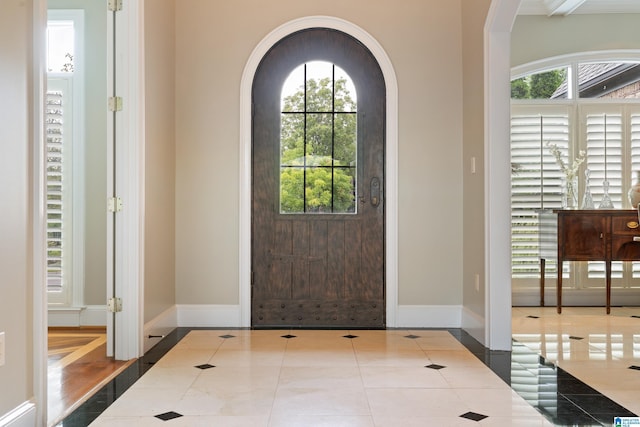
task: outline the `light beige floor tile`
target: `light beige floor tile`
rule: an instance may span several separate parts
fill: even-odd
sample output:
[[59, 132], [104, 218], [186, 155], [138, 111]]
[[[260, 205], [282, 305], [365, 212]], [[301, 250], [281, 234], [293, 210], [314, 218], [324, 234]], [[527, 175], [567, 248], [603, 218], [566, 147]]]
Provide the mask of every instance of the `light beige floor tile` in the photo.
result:
[[469, 408], [452, 389], [425, 389], [381, 388], [379, 389], [366, 389], [370, 408], [375, 422], [379, 419], [387, 419], [392, 416], [405, 417], [450, 417], [469, 412]]
[[[433, 416], [427, 416], [419, 417], [413, 416], [395, 415], [397, 416], [375, 417], [375, 427], [396, 427], [400, 426], [405, 427], [447, 426], [460, 427], [479, 426], [478, 422], [472, 420], [460, 418], [459, 416], [443, 416], [439, 417]], [[511, 426], [511, 424], [505, 424], [505, 426]]]
[[476, 368], [470, 367], [460, 367], [455, 369], [451, 368], [443, 369], [439, 371], [451, 388], [481, 388], [490, 389], [503, 388], [507, 384], [487, 367], [480, 367]]
[[468, 405], [471, 411], [492, 417], [535, 417], [540, 414], [518, 394], [505, 384], [505, 388], [492, 390], [489, 393], [486, 388], [468, 389], [457, 389], [455, 390], [460, 399]]
[[349, 366], [353, 367], [357, 366], [357, 362], [354, 350], [338, 350], [320, 349], [316, 350], [310, 349], [288, 349], [285, 354], [283, 361], [282, 366], [302, 366], [307, 367], [330, 366]]
[[330, 367], [326, 366], [312, 367], [299, 367], [291, 366], [282, 368], [280, 373], [278, 385], [279, 388], [325, 388], [329, 389], [342, 388], [356, 388], [362, 386], [362, 380], [359, 367]]
[[182, 346], [181, 347], [177, 347], [171, 350], [163, 357], [155, 363], [154, 367], [180, 367], [201, 365], [209, 362], [217, 350], [215, 349], [192, 349]]
[[449, 336], [435, 337], [423, 337], [415, 339], [416, 343], [425, 351], [440, 350], [466, 350], [463, 344], [458, 341], [457, 339], [450, 335]]
[[220, 349], [210, 358], [209, 363], [218, 366], [252, 366], [256, 365], [277, 366], [281, 366], [282, 364], [285, 352], [284, 348], [280, 349], [265, 349], [261, 346], [260, 349], [250, 350], [245, 349], [239, 350], [234, 350]]
[[218, 366], [203, 371], [201, 375], [193, 382], [192, 387], [202, 390], [219, 390], [242, 391], [250, 390], [255, 388], [276, 390], [280, 374], [280, 367], [274, 366], [264, 366], [254, 365], [245, 367], [239, 366], [234, 366], [226, 367]]
[[359, 337], [352, 340], [353, 346], [356, 350], [386, 349], [393, 349], [401, 351], [406, 350], [420, 350], [419, 346], [414, 339], [405, 338], [407, 335], [411, 335], [409, 331], [400, 331], [396, 330], [391, 333], [384, 334], [385, 331], [352, 331], [353, 335], [357, 335]]
[[101, 417], [89, 426], [94, 427], [136, 427], [159, 426], [169, 422], [171, 427], [209, 427], [213, 426], [236, 427], [268, 427], [268, 417], [242, 416], [183, 416], [183, 417], [172, 419], [166, 422], [153, 417]]
[[289, 414], [285, 415], [272, 416], [268, 427], [374, 427], [373, 419], [369, 416], [324, 416], [316, 415], [312, 416], [306, 415], [292, 415]]
[[191, 416], [202, 415], [247, 416], [269, 417], [274, 401], [275, 392], [273, 388], [229, 389], [224, 388], [218, 389], [211, 388], [206, 390], [195, 387], [193, 387], [178, 401], [173, 404], [172, 410], [184, 415], [191, 415]]
[[365, 391], [363, 387], [354, 387], [350, 388], [333, 389], [321, 388], [279, 388], [277, 392], [273, 407], [273, 415], [277, 418], [288, 415], [296, 416], [305, 415], [313, 416], [320, 415], [348, 415], [367, 416], [370, 414]]
[[410, 350], [401, 350], [393, 348], [383, 348], [381, 349], [371, 348], [369, 349], [357, 349], [355, 354], [359, 365], [362, 366], [422, 366], [431, 363], [424, 351], [418, 348]]
[[546, 427], [553, 426], [554, 424], [539, 416], [535, 416], [533, 417], [490, 417], [480, 421], [477, 424], [481, 426], [485, 426], [502, 427], [506, 426], [529, 427]]
[[224, 339], [220, 346], [220, 350], [277, 350], [284, 351], [287, 345], [288, 340], [281, 337], [289, 332], [285, 331], [255, 331], [257, 335], [248, 335], [244, 330], [242, 334], [237, 334], [230, 330], [229, 335], [234, 335], [234, 337]]
[[192, 366], [184, 367], [164, 367], [162, 366], [154, 367], [153, 371], [149, 372], [133, 384], [132, 389], [143, 388], [148, 388], [165, 387], [170, 386], [176, 389], [182, 389], [186, 391], [196, 380], [200, 376], [203, 371]]
[[175, 410], [176, 402], [180, 401], [187, 391], [183, 389], [178, 389], [169, 385], [165, 385], [165, 387], [146, 388], [140, 387], [131, 387], [119, 398], [104, 411], [102, 415], [114, 417], [131, 416], [137, 417], [144, 416], [153, 416], [170, 411]]
[[423, 366], [411, 367], [375, 366], [362, 366], [360, 369], [364, 386], [368, 388], [448, 388], [449, 384], [441, 374], [439, 370], [428, 369]]
[[483, 362], [481, 361], [474, 355], [465, 349], [466, 350], [427, 350], [425, 353], [431, 363], [453, 368], [462, 367], [470, 367], [479, 368], [485, 366]]

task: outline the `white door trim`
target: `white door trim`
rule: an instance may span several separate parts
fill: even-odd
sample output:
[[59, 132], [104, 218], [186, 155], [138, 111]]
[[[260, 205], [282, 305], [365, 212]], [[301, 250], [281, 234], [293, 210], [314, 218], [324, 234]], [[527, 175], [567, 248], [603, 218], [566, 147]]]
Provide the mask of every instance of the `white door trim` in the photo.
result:
[[[143, 295], [144, 273], [144, 187], [145, 165], [144, 160], [145, 138], [144, 81], [144, 0], [131, 0], [124, 3], [123, 9], [117, 13], [118, 29], [115, 35], [116, 51], [116, 59], [109, 48], [108, 56], [109, 74], [114, 60], [116, 65], [115, 73], [117, 96], [123, 97], [123, 109], [117, 113], [115, 130], [116, 158], [111, 160], [116, 161], [117, 169], [115, 179], [117, 196], [123, 200], [123, 210], [116, 214], [115, 227], [115, 278], [116, 296], [123, 298], [122, 312], [116, 314], [114, 323], [115, 345], [114, 357], [118, 360], [129, 360], [143, 355], [144, 300]], [[114, 77], [110, 74], [108, 80], [108, 93], [112, 94]], [[112, 133], [113, 125], [110, 114], [107, 129]], [[108, 186], [112, 185], [113, 179], [108, 177]], [[112, 269], [108, 266], [108, 276], [112, 276]], [[114, 188], [109, 188], [108, 194], [112, 194]], [[109, 25], [108, 31], [112, 31], [113, 26]], [[112, 292], [109, 288], [107, 296]]]
[[485, 46], [484, 50], [485, 66], [485, 94], [484, 144], [485, 166], [485, 284], [485, 346], [493, 350], [511, 350], [511, 294], [510, 211], [510, 96], [509, 89], [511, 31], [521, 0], [492, 0], [485, 26]]
[[386, 87], [386, 134], [385, 185], [386, 261], [386, 327], [395, 327], [398, 322], [397, 316], [398, 306], [398, 178], [398, 92], [396, 75], [391, 62], [383, 48], [369, 33], [352, 23], [335, 17], [323, 16], [311, 16], [290, 21], [275, 29], [260, 42], [251, 54], [245, 66], [242, 77], [240, 91], [240, 154], [239, 158], [240, 204], [239, 253], [239, 296], [242, 327], [251, 327], [251, 293], [250, 289], [251, 265], [251, 92], [255, 72], [262, 58], [273, 45], [285, 36], [300, 30], [319, 27], [336, 29], [352, 36], [364, 44], [372, 53], [378, 62], [384, 75]]
[[46, 265], [46, 208], [45, 201], [46, 183], [44, 141], [45, 141], [44, 122], [46, 79], [45, 35], [47, 19], [47, 0], [33, 0], [32, 30], [33, 58], [32, 75], [30, 75], [32, 95], [30, 117], [30, 124], [32, 137], [31, 144], [32, 185], [31, 204], [32, 249], [31, 281], [33, 300], [32, 312], [33, 320], [33, 399], [36, 405], [36, 425], [42, 426], [47, 425], [47, 340], [47, 316]]

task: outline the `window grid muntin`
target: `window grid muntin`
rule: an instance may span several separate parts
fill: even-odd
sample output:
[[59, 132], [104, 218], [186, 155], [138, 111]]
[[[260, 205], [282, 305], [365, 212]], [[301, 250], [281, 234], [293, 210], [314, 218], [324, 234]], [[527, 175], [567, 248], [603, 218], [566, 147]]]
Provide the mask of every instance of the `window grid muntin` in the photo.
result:
[[[280, 184], [279, 191], [280, 199], [280, 214], [357, 214], [357, 154], [358, 150], [357, 143], [357, 107], [349, 111], [336, 111], [336, 68], [351, 82], [348, 75], [334, 64], [331, 64], [331, 111], [308, 111], [308, 86], [309, 82], [308, 69], [309, 62], [303, 65], [304, 88], [303, 99], [303, 111], [295, 111], [286, 109], [283, 103], [281, 110], [281, 117], [288, 115], [303, 115], [303, 140], [302, 165], [284, 163], [282, 158], [283, 154], [282, 145], [282, 125], [281, 129], [280, 152]], [[331, 146], [330, 165], [309, 165], [308, 140], [308, 123], [310, 115], [321, 115], [324, 114], [331, 115]], [[308, 210], [307, 195], [307, 179], [309, 175], [308, 170], [330, 169], [331, 185], [331, 212], [312, 212]], [[353, 161], [348, 165], [342, 165], [336, 164], [335, 154], [336, 116], [354, 116], [354, 130], [353, 141], [355, 148], [353, 155]], [[296, 169], [302, 170], [302, 211], [288, 212], [283, 210], [282, 193], [283, 195], [282, 178], [284, 170], [294, 170]], [[336, 170], [342, 170], [351, 171], [352, 182], [351, 186], [352, 192], [351, 209], [344, 211], [336, 211], [336, 195], [335, 174]], [[347, 89], [346, 94], [356, 97], [356, 93], [351, 94]]]

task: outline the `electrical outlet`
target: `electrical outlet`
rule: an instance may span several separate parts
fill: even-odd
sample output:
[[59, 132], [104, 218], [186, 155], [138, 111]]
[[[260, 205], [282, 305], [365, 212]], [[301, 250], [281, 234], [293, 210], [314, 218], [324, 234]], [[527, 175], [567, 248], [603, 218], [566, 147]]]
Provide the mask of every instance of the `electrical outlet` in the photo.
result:
[[5, 363], [5, 334], [4, 332], [0, 332], [0, 366], [3, 366]]
[[479, 274], [475, 274], [475, 288], [476, 292], [479, 292], [480, 290], [480, 278]]

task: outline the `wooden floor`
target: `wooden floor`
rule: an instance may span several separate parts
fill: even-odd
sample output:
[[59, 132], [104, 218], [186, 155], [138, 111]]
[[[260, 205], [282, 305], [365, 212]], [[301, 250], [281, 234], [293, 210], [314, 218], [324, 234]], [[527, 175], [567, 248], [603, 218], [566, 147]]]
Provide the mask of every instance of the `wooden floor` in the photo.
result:
[[48, 332], [48, 425], [54, 425], [75, 409], [103, 385], [129, 365], [133, 361], [117, 361], [106, 357], [106, 332], [104, 327], [60, 328], [51, 327]]

